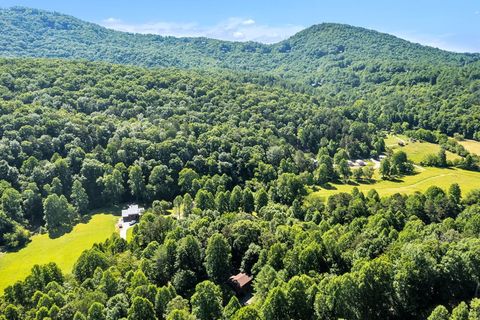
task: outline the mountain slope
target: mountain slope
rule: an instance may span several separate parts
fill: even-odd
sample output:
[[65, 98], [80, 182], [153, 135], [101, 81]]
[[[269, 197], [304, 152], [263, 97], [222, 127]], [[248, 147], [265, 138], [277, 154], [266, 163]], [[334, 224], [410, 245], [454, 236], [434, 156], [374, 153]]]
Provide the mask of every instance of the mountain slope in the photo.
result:
[[[295, 79], [317, 84], [332, 81], [332, 77], [349, 78], [345, 73], [358, 74], [367, 67], [378, 68], [385, 64], [394, 65], [392, 70], [387, 70], [388, 74], [415, 69], [420, 65], [422, 70], [431, 65], [451, 65], [460, 66], [480, 59], [479, 54], [459, 54], [411, 43], [393, 36], [361, 28], [338, 24], [324, 24], [316, 25], [304, 30], [284, 41], [270, 45], [251, 42], [232, 42], [203, 38], [180, 38], [134, 34], [110, 30], [95, 24], [82, 21], [73, 17], [41, 10], [15, 7], [0, 10], [0, 27], [3, 31], [0, 35], [0, 55], [12, 57], [47, 57], [95, 60], [152, 67], [209, 68], [223, 68], [239, 71], [259, 72], [275, 74], [286, 78]], [[358, 85], [357, 81], [349, 80], [342, 83]], [[331, 70], [343, 69], [340, 76]]]

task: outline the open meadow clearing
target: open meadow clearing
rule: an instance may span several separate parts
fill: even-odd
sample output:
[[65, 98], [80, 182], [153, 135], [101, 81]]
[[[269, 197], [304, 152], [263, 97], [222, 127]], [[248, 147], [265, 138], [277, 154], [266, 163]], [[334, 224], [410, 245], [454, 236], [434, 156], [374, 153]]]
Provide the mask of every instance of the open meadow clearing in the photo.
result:
[[446, 190], [451, 184], [456, 183], [460, 185], [463, 195], [476, 188], [480, 188], [480, 173], [476, 172], [453, 168], [436, 168], [430, 167], [422, 168], [416, 167], [416, 174], [403, 177], [397, 181], [381, 180], [377, 171], [374, 183], [342, 184], [331, 184], [331, 188], [327, 189], [322, 188], [309, 194], [306, 200], [312, 200], [318, 198], [325, 200], [331, 195], [341, 192], [350, 192], [355, 187], [365, 193], [374, 188], [381, 196], [388, 196], [397, 193], [411, 194], [417, 191], [424, 191], [433, 185], [437, 186]]
[[[388, 135], [385, 141], [385, 146], [395, 151], [401, 150], [407, 153], [409, 160], [411, 160], [415, 163], [418, 164], [424, 160], [427, 155], [432, 154], [437, 154], [440, 150], [440, 145], [432, 143], [426, 142], [422, 142], [418, 141], [412, 142], [407, 136], [401, 135]], [[447, 160], [455, 160], [461, 157], [449, 151], [446, 150]], [[478, 147], [480, 153], [480, 143]], [[402, 142], [405, 146], [401, 146]]]
[[19, 280], [23, 280], [30, 272], [32, 267], [36, 264], [45, 264], [51, 262], [55, 262], [64, 273], [70, 273], [74, 264], [80, 255], [85, 249], [89, 249], [94, 243], [101, 242], [108, 238], [115, 230], [115, 225], [119, 217], [109, 214], [94, 214], [87, 223], [82, 223], [75, 225], [72, 231], [52, 240], [47, 234], [35, 235], [31, 237], [31, 242], [24, 248], [16, 252], [2, 253], [0, 256], [0, 294], [8, 286]]
[[479, 155], [480, 155], [480, 142], [478, 141], [466, 139], [467, 140], [459, 141], [458, 141], [465, 149], [471, 153], [473, 153]]

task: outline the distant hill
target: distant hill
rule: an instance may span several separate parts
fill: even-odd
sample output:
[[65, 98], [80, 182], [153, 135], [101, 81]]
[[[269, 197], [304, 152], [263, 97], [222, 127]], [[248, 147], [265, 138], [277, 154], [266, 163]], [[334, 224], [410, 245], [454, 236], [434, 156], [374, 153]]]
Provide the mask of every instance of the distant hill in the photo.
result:
[[[116, 31], [63, 14], [28, 8], [15, 7], [8, 9], [0, 9], [0, 55], [11, 57], [36, 57], [82, 59], [152, 67], [170, 67], [212, 69], [224, 68], [237, 71], [267, 73], [290, 79], [297, 79], [315, 86], [319, 86], [325, 83], [339, 83], [357, 86], [365, 82], [381, 83], [391, 80], [396, 73], [423, 71], [433, 66], [461, 66], [479, 60], [480, 54], [460, 54], [412, 43], [390, 35], [348, 25], [327, 23], [312, 26], [281, 42], [270, 45], [253, 42], [233, 42], [204, 38], [181, 38], [135, 34]], [[369, 72], [368, 78], [361, 74], [365, 69]], [[371, 72], [380, 74], [372, 77]]]

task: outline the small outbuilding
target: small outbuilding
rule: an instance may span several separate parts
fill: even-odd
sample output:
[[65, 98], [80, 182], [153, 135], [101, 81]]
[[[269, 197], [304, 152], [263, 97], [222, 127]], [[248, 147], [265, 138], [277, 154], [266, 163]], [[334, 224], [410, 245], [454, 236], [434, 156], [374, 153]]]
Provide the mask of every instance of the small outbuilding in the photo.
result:
[[244, 273], [238, 273], [237, 275], [233, 275], [229, 278], [228, 283], [234, 290], [238, 296], [242, 296], [247, 294], [251, 291], [253, 278], [250, 276]]
[[144, 210], [145, 209], [135, 204], [131, 204], [133, 205], [129, 205], [127, 209], [122, 210], [122, 220], [125, 224], [125, 222], [137, 221], [141, 218], [140, 217]]
[[364, 161], [360, 159], [359, 159], [355, 161], [355, 164], [359, 166], [366, 166], [366, 165], [365, 161]]

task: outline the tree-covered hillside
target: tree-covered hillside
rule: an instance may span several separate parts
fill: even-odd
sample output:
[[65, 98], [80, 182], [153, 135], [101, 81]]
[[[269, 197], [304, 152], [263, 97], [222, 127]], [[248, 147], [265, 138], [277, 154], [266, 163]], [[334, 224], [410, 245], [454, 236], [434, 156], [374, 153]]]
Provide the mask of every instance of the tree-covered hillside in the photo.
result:
[[[263, 187], [281, 202], [291, 203], [297, 194], [277, 195], [276, 183], [298, 174], [303, 184], [325, 183], [344, 176], [350, 171], [340, 172], [347, 160], [375, 156], [384, 151], [382, 130], [404, 131], [417, 139], [440, 143], [446, 148], [465, 157], [469, 153], [450, 141], [445, 134], [461, 133], [478, 138], [480, 120], [475, 117], [478, 106], [478, 92], [465, 87], [477, 70], [474, 65], [463, 67], [471, 72], [442, 74], [437, 84], [421, 84], [413, 86], [398, 86], [395, 92], [382, 91], [380, 87], [358, 99], [361, 92], [352, 88], [334, 97], [327, 91], [302, 91], [296, 86], [276, 81], [270, 83], [265, 77], [248, 77], [229, 72], [199, 71], [183, 71], [176, 69], [148, 69], [89, 62], [67, 62], [58, 60], [4, 59], [0, 61], [0, 200], [1, 205], [0, 244], [20, 248], [28, 237], [24, 228], [31, 230], [43, 225], [53, 234], [64, 231], [82, 214], [99, 207], [134, 200], [150, 203], [155, 200], [171, 200], [187, 191], [193, 198], [206, 182], [213, 197], [219, 184], [228, 191], [238, 185], [256, 190]], [[197, 182], [186, 187], [180, 185], [181, 171], [190, 173]], [[476, 169], [476, 158], [468, 157], [454, 165], [470, 169]], [[63, 205], [63, 211], [47, 210]], [[335, 174], [334, 163], [340, 171]]]
[[360, 119], [365, 122], [373, 123], [380, 129], [390, 129], [395, 122], [407, 129], [423, 128], [431, 130], [438, 130], [451, 136], [457, 132], [468, 138], [480, 138], [480, 127], [476, 113], [480, 104], [480, 69], [479, 54], [458, 54], [410, 43], [390, 35], [351, 26], [335, 24], [323, 24], [311, 27], [282, 42], [271, 45], [219, 41], [205, 38], [180, 38], [133, 34], [114, 31], [61, 14], [25, 8], [0, 9], [0, 55], [20, 57], [38, 57], [98, 60], [151, 67], [172, 67], [201, 69], [213, 71], [221, 67], [238, 73], [230, 77], [266, 84], [277, 84], [292, 90], [317, 94], [316, 101], [327, 107], [344, 107], [347, 117]]
[[[45, 225], [50, 233], [55, 234], [70, 226], [77, 216], [99, 207], [134, 200], [149, 203], [155, 200], [173, 200], [177, 195], [187, 193], [194, 197], [204, 185], [212, 197], [220, 189], [229, 190], [238, 185], [256, 189], [263, 187], [267, 189], [279, 179], [289, 184], [294, 175], [313, 170], [313, 161], [320, 147], [326, 147], [331, 156], [343, 147], [352, 157], [360, 157], [383, 151], [382, 141], [374, 126], [348, 119], [340, 112], [321, 106], [314, 97], [275, 86], [263, 86], [224, 75], [165, 69], [154, 70], [97, 63], [73, 62], [46, 60], [0, 60], [0, 183], [1, 212], [0, 243], [13, 247], [20, 246], [25, 239], [23, 225], [30, 229]], [[277, 194], [282, 202], [291, 203], [296, 194]], [[300, 183], [312, 183], [311, 172]]]
[[[453, 180], [447, 191], [433, 185], [423, 192], [381, 198], [375, 189], [365, 194], [353, 187], [382, 179], [397, 183], [421, 170], [418, 164], [448, 171], [450, 166], [478, 172], [480, 160], [456, 142], [464, 137], [480, 140], [480, 55], [452, 53], [411, 43], [376, 31], [337, 24], [321, 24], [305, 30], [278, 44], [240, 43], [198, 38], [178, 38], [117, 32], [64, 15], [33, 9], [0, 9], [0, 113], [0, 249], [5, 252], [27, 246], [31, 234], [40, 232], [56, 238], [97, 210], [136, 202], [146, 208], [128, 243], [117, 234], [83, 252], [70, 274], [64, 274], [55, 263], [34, 267], [26, 280], [13, 283], [0, 296], [0, 320], [112, 320], [121, 319], [194, 320], [228, 319], [241, 320], [384, 319], [480, 319], [480, 188], [466, 195]], [[437, 150], [415, 164], [411, 162], [405, 148], [387, 149], [384, 138], [387, 130], [419, 144], [426, 140]], [[339, 184], [352, 185], [350, 194], [337, 192], [327, 200], [304, 196], [320, 188], [334, 190]], [[241, 279], [254, 278], [250, 287], [239, 288], [227, 279], [239, 272]], [[447, 159], [447, 150], [458, 155]]]
[[251, 42], [242, 43], [222, 41], [204, 38], [179, 38], [125, 33], [111, 30], [65, 15], [34, 9], [20, 8], [0, 9], [0, 56], [47, 57], [95, 60], [152, 67], [211, 68], [223, 68], [240, 71], [269, 73], [319, 86], [325, 83], [334, 82], [356, 86], [362, 83], [361, 75], [363, 69], [381, 69], [386, 75], [381, 83], [397, 73], [426, 71], [429, 67], [447, 65], [461, 66], [480, 59], [479, 54], [457, 54], [415, 44], [386, 34], [341, 24], [320, 24], [307, 29], [280, 43], [269, 45]]
[[[308, 188], [334, 181], [348, 181], [352, 173], [346, 161], [386, 152], [381, 130], [344, 105], [324, 106], [329, 97], [321, 92], [303, 93], [287, 85], [261, 84], [261, 78], [246, 79], [235, 74], [171, 69], [148, 69], [100, 63], [37, 59], [0, 59], [0, 244], [15, 249], [28, 243], [29, 231], [41, 229], [56, 238], [93, 209], [133, 201], [143, 203], [150, 208], [134, 231], [130, 245], [117, 236], [85, 252], [75, 264], [72, 277], [63, 275], [55, 265], [35, 267], [30, 277], [7, 288], [0, 302], [0, 312], [8, 319], [82, 319], [86, 316], [91, 319], [192, 319], [191, 312], [197, 319], [347, 319], [424, 318], [439, 304], [451, 307], [474, 298], [478, 267], [476, 257], [478, 249], [477, 212], [478, 192], [464, 198], [455, 184], [447, 193], [434, 186], [425, 193], [380, 200], [377, 193], [339, 194], [324, 202], [302, 203]], [[228, 275], [241, 271], [254, 276], [254, 306], [242, 307], [225, 282]], [[411, 173], [413, 167], [400, 151], [389, 159], [388, 179]], [[422, 129], [410, 132], [422, 139], [444, 141], [444, 135]], [[477, 300], [472, 300], [472, 309], [465, 312], [476, 312]], [[373, 173], [366, 168], [359, 173], [366, 177]], [[447, 312], [444, 306], [435, 312]]]

